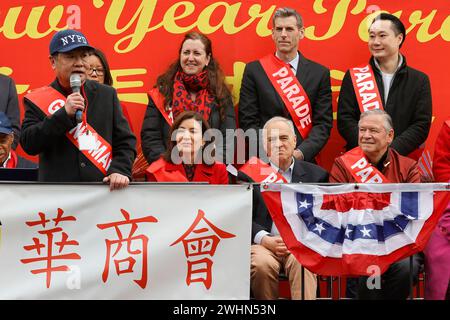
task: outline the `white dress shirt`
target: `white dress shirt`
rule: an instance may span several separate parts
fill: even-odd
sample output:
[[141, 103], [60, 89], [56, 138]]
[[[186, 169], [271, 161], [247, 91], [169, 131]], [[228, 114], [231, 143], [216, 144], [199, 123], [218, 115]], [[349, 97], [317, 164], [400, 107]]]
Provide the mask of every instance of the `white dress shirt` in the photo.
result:
[[375, 65], [379, 70], [381, 72], [384, 88], [384, 100], [385, 104], [386, 104], [388, 97], [389, 92], [392, 85], [393, 80], [397, 71], [403, 63], [403, 59], [402, 55], [399, 55], [399, 59], [397, 68], [394, 73], [386, 73], [382, 71], [380, 66], [377, 60], [375, 58], [374, 61]]

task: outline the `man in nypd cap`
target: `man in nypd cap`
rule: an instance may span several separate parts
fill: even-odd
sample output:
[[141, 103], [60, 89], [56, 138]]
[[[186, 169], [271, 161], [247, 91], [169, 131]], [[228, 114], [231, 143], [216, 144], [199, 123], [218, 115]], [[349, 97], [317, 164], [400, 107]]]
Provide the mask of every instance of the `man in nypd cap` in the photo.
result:
[[64, 30], [56, 33], [51, 40], [49, 48], [50, 53], [49, 60], [56, 77], [54, 81], [48, 86], [33, 90], [24, 97], [25, 114], [22, 125], [21, 144], [25, 152], [31, 155], [39, 155], [39, 181], [50, 182], [103, 182], [109, 185], [111, 190], [127, 187], [131, 179], [131, 170], [136, 154], [135, 149], [136, 139], [123, 115], [115, 89], [86, 79], [86, 72], [90, 65], [85, 61], [92, 49], [83, 33], [75, 30]]

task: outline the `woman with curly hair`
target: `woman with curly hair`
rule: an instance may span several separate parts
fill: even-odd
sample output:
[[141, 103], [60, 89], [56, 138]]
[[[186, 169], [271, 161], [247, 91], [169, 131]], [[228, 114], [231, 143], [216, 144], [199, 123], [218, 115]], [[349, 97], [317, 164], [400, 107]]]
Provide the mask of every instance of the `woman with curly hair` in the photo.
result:
[[158, 77], [155, 87], [149, 93], [149, 103], [142, 126], [141, 135], [141, 143], [144, 156], [149, 164], [157, 160], [167, 149], [168, 134], [175, 118], [184, 111], [194, 111], [200, 113], [207, 122], [211, 128], [218, 129], [223, 133], [224, 148], [226, 129], [235, 129], [236, 125], [234, 109], [231, 94], [224, 81], [224, 75], [213, 55], [211, 42], [205, 35], [195, 32], [190, 32], [185, 35], [179, 51], [179, 58], [171, 64], [166, 72]]

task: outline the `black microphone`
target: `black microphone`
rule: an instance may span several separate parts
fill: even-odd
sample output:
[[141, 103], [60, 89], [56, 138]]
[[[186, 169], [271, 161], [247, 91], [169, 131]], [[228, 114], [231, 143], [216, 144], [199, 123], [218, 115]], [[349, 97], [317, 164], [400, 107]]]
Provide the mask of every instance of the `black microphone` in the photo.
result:
[[[81, 85], [81, 79], [79, 74], [77, 73], [73, 73], [70, 77], [70, 86], [72, 90], [73, 93], [77, 92], [80, 93]], [[81, 110], [77, 110], [75, 114], [76, 121], [77, 123], [81, 123], [82, 121], [82, 112]]]

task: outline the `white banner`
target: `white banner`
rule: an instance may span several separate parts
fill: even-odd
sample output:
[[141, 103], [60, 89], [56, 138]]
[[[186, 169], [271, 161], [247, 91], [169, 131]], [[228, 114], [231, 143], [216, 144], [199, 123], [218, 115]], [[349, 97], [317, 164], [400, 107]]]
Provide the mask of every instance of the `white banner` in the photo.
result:
[[252, 192], [245, 186], [171, 185], [132, 185], [124, 190], [110, 192], [107, 186], [93, 185], [40, 185], [0, 184], [1, 209], [0, 214], [0, 299], [249, 299], [249, 289]]

